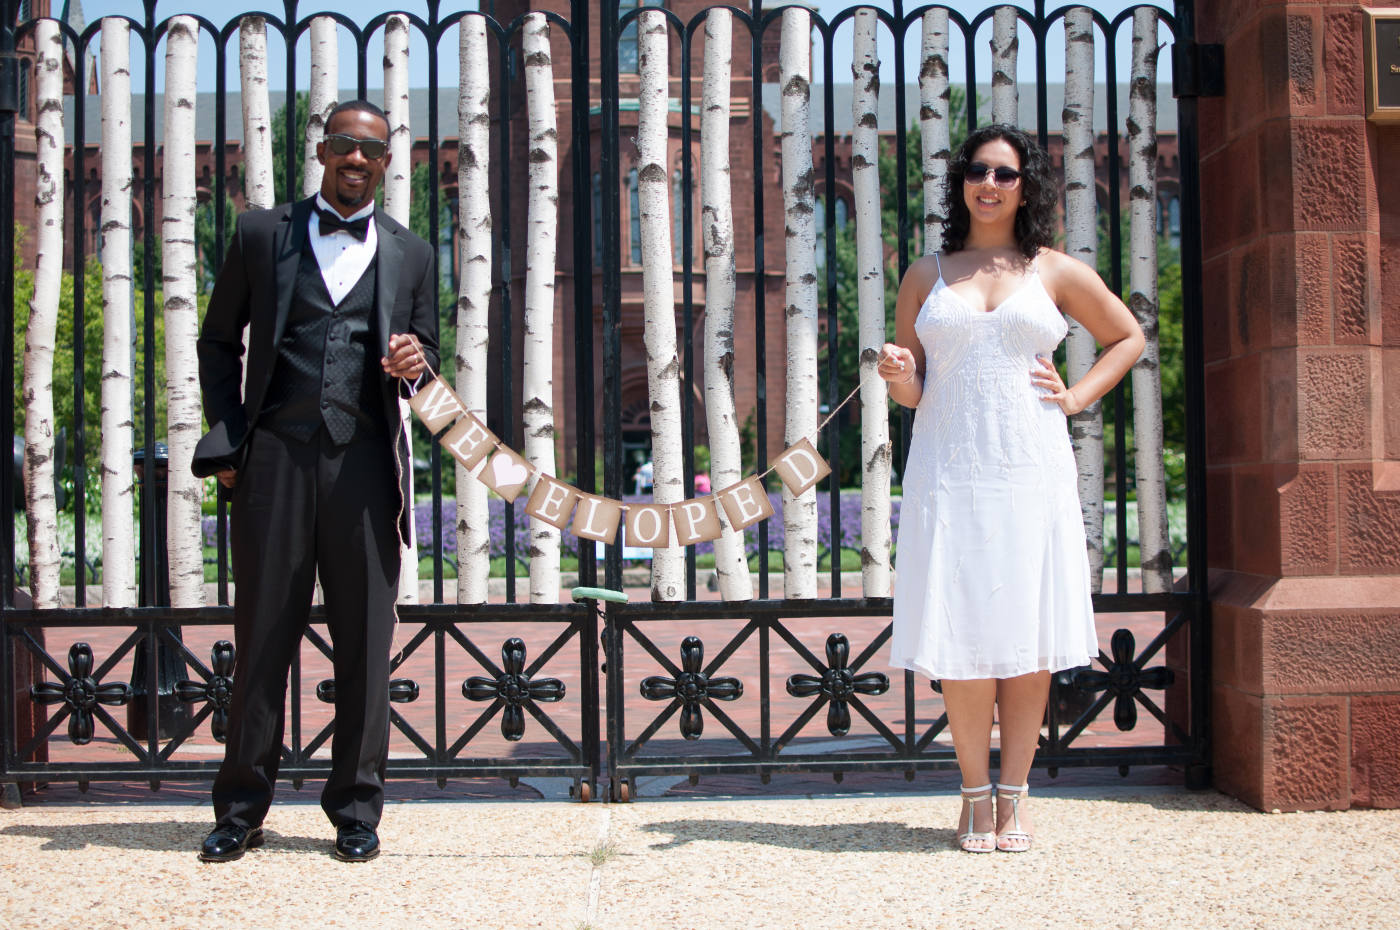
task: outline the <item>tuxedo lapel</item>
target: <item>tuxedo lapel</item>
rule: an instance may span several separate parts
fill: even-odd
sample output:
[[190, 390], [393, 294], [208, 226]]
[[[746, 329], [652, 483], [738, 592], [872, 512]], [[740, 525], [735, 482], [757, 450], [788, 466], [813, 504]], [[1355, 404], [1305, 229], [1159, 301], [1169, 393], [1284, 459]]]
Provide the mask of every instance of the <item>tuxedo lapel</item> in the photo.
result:
[[387, 216], [383, 208], [375, 210], [377, 245], [376, 297], [375, 303], [378, 337], [382, 356], [388, 356], [388, 341], [391, 334], [391, 316], [397, 293], [400, 269], [402, 262], [403, 243], [400, 237], [401, 226]]
[[280, 343], [289, 314], [294, 293], [301, 255], [308, 233], [308, 224], [314, 198], [309, 198], [292, 204], [276, 231], [275, 254], [275, 292], [277, 301], [272, 343], [274, 347]]

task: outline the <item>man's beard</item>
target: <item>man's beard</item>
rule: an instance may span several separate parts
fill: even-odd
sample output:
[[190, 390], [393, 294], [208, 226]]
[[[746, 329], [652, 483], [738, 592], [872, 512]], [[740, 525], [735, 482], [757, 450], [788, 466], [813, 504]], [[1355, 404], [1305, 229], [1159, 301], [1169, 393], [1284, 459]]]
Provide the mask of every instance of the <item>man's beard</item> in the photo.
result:
[[338, 191], [338, 196], [342, 203], [348, 207], [359, 209], [368, 199], [368, 194], [364, 193], [356, 194], [348, 194], [343, 191]]

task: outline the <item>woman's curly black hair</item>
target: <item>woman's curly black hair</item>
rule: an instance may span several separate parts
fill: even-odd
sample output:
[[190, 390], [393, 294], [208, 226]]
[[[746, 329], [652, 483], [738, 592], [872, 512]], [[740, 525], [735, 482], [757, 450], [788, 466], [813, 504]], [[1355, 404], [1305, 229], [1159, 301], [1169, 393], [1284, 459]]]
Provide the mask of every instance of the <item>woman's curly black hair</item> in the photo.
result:
[[1009, 124], [990, 124], [971, 133], [949, 163], [943, 193], [948, 218], [943, 231], [942, 249], [945, 254], [964, 249], [970, 226], [970, 215], [963, 195], [964, 177], [974, 152], [985, 143], [999, 139], [1005, 141], [1015, 149], [1020, 161], [1022, 203], [1016, 214], [1014, 229], [1018, 250], [1028, 259], [1033, 259], [1041, 248], [1053, 245], [1055, 233], [1055, 212], [1058, 190], [1051, 173], [1051, 164], [1048, 154], [1028, 134]]

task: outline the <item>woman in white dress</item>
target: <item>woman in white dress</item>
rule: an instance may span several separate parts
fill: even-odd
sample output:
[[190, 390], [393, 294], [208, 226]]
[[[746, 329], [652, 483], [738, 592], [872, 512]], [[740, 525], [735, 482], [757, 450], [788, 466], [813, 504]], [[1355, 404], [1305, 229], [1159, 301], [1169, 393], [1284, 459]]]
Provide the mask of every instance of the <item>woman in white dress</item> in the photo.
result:
[[[991, 125], [974, 131], [950, 163], [944, 195], [949, 210], [941, 251], [911, 265], [897, 293], [896, 343], [885, 345], [878, 369], [896, 403], [918, 409], [904, 479], [897, 558], [891, 664], [940, 680], [963, 785], [957, 844], [968, 852], [1025, 851], [1031, 846], [1031, 822], [1024, 802], [1052, 672], [1086, 664], [1097, 651], [1085, 543], [1066, 419], [1108, 392], [1139, 358], [1145, 341], [1133, 315], [1090, 267], [1050, 248], [1055, 232], [1056, 186], [1047, 155], [1028, 135], [1008, 125]], [[1090, 371], [1073, 386], [1065, 386], [1050, 358], [1067, 331], [1064, 314], [1084, 325], [1103, 349]], [[993, 792], [989, 760], [994, 713], [1000, 728], [1000, 782]]]

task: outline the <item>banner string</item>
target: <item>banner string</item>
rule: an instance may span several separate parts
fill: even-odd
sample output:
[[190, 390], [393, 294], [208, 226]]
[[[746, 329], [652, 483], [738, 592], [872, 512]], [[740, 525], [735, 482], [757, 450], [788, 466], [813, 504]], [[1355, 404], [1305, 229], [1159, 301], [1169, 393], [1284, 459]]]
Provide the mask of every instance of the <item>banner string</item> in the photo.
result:
[[[821, 421], [815, 429], [814, 434], [808, 437], [813, 443], [846, 405], [856, 397], [865, 384], [866, 378], [862, 377], [857, 384]], [[424, 371], [408, 385], [409, 397], [415, 396], [424, 378], [428, 377], [429, 381], [440, 378], [439, 374], [433, 371], [425, 365]], [[494, 444], [495, 451], [515, 451], [498, 439]], [[776, 463], [754, 477], [762, 480], [775, 471]], [[526, 465], [531, 474], [538, 475], [544, 474], [527, 460]], [[624, 503], [623, 508], [628, 510], [628, 505]]]

